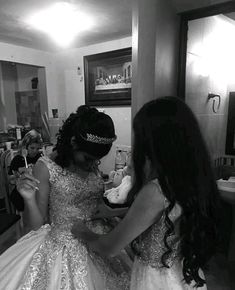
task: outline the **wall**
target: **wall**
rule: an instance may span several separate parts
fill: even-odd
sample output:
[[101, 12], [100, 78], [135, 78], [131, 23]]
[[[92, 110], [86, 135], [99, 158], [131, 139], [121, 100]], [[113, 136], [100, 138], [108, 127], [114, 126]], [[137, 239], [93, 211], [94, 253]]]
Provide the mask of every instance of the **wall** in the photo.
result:
[[163, 0], [158, 1], [157, 14], [156, 34], [155, 69], [155, 97], [170, 95], [176, 96], [178, 61], [179, 39], [179, 18], [176, 14], [175, 9], [170, 1]]
[[132, 23], [133, 43], [133, 85], [132, 116], [141, 108], [143, 104], [157, 97], [167, 95], [176, 95], [177, 66], [178, 52], [179, 18], [176, 14], [176, 12], [172, 5], [171, 1], [167, 0], [147, 0], [149, 1], [135, 0], [133, 6], [133, 19]]
[[[83, 58], [84, 56], [129, 47], [131, 47], [131, 36], [126, 38], [120, 39], [88, 46], [77, 49], [66, 50], [56, 55], [56, 75], [58, 86], [58, 100], [60, 104], [59, 116], [63, 118], [69, 115], [70, 113], [75, 111], [78, 106], [85, 104], [84, 78], [83, 71], [84, 73]], [[110, 152], [102, 161], [100, 169], [107, 173], [114, 168], [114, 157], [116, 144], [130, 145], [131, 135], [131, 106], [125, 107], [103, 107], [98, 109], [110, 115], [114, 121], [117, 138]], [[77, 69], [78, 65], [81, 68], [82, 76], [78, 76]]]
[[[225, 147], [227, 120], [228, 102], [228, 91], [235, 83], [231, 78], [234, 74], [232, 70], [234, 67], [234, 51], [235, 47], [233, 37], [230, 36], [235, 33], [235, 27], [231, 20], [224, 16], [220, 15], [194, 20], [189, 22], [188, 39], [186, 74], [186, 103], [191, 107], [197, 118], [210, 152], [213, 159], [225, 154]], [[221, 95], [221, 104], [217, 113], [213, 112], [212, 108], [213, 100], [208, 101], [207, 98], [209, 92]], [[217, 108], [217, 99], [214, 107]]]

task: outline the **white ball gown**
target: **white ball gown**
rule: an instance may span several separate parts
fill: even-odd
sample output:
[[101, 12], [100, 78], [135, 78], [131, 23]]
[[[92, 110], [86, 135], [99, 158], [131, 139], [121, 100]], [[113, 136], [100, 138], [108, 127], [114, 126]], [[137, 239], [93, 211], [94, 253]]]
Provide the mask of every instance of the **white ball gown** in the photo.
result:
[[94, 232], [103, 233], [107, 230], [103, 222], [89, 222], [90, 217], [95, 213], [100, 199], [102, 195], [102, 185], [100, 177], [91, 172], [86, 179], [81, 179], [77, 173], [72, 173], [65, 169], [63, 169], [47, 157], [43, 157], [39, 159], [46, 164], [50, 175], [49, 214], [50, 223], [43, 226], [36, 231], [32, 231], [23, 237], [15, 244], [3, 253], [0, 257], [0, 290], [58, 290], [62, 289], [71, 290], [120, 290], [129, 289], [130, 273], [130, 267], [122, 255], [112, 258], [103, 258], [88, 249], [85, 244], [74, 238], [70, 231], [73, 224], [77, 219], [83, 219]]

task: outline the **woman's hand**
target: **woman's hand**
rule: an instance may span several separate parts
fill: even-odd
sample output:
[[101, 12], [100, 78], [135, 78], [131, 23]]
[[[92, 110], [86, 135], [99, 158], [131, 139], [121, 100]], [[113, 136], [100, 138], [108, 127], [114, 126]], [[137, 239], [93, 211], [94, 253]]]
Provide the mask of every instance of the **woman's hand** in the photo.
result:
[[75, 238], [84, 240], [85, 242], [89, 242], [93, 241], [97, 239], [99, 235], [98, 235], [94, 233], [90, 230], [88, 228], [82, 221], [79, 221], [75, 222], [71, 230], [71, 231]]
[[18, 191], [25, 200], [30, 200], [34, 198], [35, 198], [35, 193], [38, 188], [39, 181], [35, 178], [33, 176], [31, 172], [32, 172], [31, 170], [27, 170], [23, 172], [17, 180], [16, 185]]
[[9, 183], [12, 185], [16, 185], [17, 180], [21, 177], [19, 176], [28, 170], [24, 167], [19, 167], [18, 170], [12, 170], [13, 172], [13, 174], [8, 176]]

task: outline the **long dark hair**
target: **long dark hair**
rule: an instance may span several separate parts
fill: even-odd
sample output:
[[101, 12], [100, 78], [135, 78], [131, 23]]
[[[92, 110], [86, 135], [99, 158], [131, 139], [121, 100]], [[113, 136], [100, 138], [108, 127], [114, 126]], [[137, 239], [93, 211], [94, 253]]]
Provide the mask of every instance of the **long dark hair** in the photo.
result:
[[181, 255], [183, 263], [183, 272], [184, 280], [189, 284], [194, 280], [197, 287], [203, 286], [205, 282], [199, 275], [199, 269], [205, 265], [216, 250], [217, 226], [218, 216], [219, 196], [211, 164], [210, 158], [197, 121], [194, 115], [188, 106], [177, 97], [162, 97], [145, 104], [136, 115], [133, 122], [134, 138], [133, 160], [134, 176], [134, 183], [128, 197], [130, 203], [133, 199], [145, 182], [143, 165], [144, 165], [147, 157], [150, 161], [151, 167], [157, 175], [163, 193], [169, 202], [169, 206], [165, 210], [165, 223], [168, 229], [165, 234], [164, 241], [166, 247], [166, 251], [162, 258], [162, 262], [163, 266], [167, 267], [166, 261], [167, 255], [171, 250], [167, 243], [167, 239], [174, 231], [174, 225], [171, 221], [168, 214], [177, 202], [182, 207], [182, 215], [180, 219], [179, 224], [181, 242]]
[[71, 113], [62, 126], [59, 130], [57, 137], [57, 143], [54, 149], [57, 151], [57, 155], [55, 158], [55, 162], [59, 165], [63, 167], [69, 166], [71, 161], [73, 157], [73, 152], [71, 142], [71, 138], [75, 136], [75, 142], [77, 146], [78, 150], [91, 154], [99, 159], [105, 156], [110, 150], [112, 145], [112, 141], [107, 144], [101, 144], [88, 141], [86, 139], [87, 134], [91, 134], [98, 137], [105, 138], [115, 139], [115, 131], [113, 122], [110, 116], [104, 113], [99, 111], [95, 108], [90, 107], [86, 105], [82, 105], [77, 109], [76, 113]]

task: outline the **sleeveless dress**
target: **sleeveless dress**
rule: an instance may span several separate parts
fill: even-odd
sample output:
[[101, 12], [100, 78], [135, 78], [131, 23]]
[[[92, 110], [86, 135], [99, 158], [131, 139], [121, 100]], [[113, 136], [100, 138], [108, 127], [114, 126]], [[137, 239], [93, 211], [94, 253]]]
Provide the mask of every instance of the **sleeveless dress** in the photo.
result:
[[[204, 290], [208, 289], [205, 285], [199, 288], [194, 288], [194, 282], [189, 285], [183, 281], [182, 266], [180, 256], [180, 240], [177, 234], [168, 237], [167, 241], [172, 251], [167, 258], [166, 263], [170, 268], [163, 267], [161, 260], [162, 256], [167, 250], [164, 244], [164, 236], [167, 229], [164, 221], [165, 219], [165, 214], [163, 210], [161, 218], [138, 237], [133, 243], [133, 247], [136, 254], [132, 271], [131, 284], [130, 290], [190, 290], [197, 289]], [[177, 203], [168, 215], [171, 221], [175, 223], [182, 213], [181, 208]], [[156, 178], [152, 181], [156, 186], [157, 194], [162, 194], [161, 188]], [[168, 206], [169, 202], [165, 199], [165, 208]], [[200, 270], [200, 276], [204, 278], [203, 272]]]
[[32, 231], [25, 235], [15, 244], [3, 253], [0, 257], [0, 290], [44, 290], [48, 289], [53, 290], [58, 290], [62, 289], [71, 290], [79, 289], [86, 290], [118, 290], [129, 289], [130, 277], [130, 267], [120, 256], [106, 259], [89, 250], [84, 243], [74, 238], [70, 231], [74, 221], [80, 219], [86, 222], [87, 226], [96, 233], [106, 233], [109, 229], [104, 222], [98, 221], [94, 222], [88, 221], [96, 210], [100, 199], [102, 195], [102, 179], [94, 173], [90, 173], [86, 179], [83, 179], [76, 174], [63, 169], [47, 157], [43, 157], [38, 159], [47, 166], [50, 176], [49, 180], [50, 184], [49, 203], [49, 216], [50, 222], [42, 226], [36, 231]]

